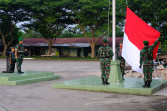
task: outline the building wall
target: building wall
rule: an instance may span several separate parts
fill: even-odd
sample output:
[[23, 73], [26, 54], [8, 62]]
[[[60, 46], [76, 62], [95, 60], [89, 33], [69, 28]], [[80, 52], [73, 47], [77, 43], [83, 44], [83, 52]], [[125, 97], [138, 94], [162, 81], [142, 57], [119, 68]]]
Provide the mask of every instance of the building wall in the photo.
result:
[[81, 57], [84, 57], [84, 48], [81, 48]]
[[78, 49], [76, 48], [70, 48], [69, 55], [71, 57], [77, 57], [77, 53]]
[[[100, 47], [101, 46], [96, 46], [95, 49], [95, 57], [98, 56], [98, 50]], [[91, 47], [89, 47], [89, 51], [88, 56], [91, 56]]]
[[83, 57], [84, 55], [84, 48], [76, 48], [70, 47], [68, 50], [69, 54], [68, 52], [68, 56], [73, 57]]
[[[54, 56], [67, 57], [78, 57], [79, 55], [78, 51], [80, 51], [80, 57], [85, 57], [89, 56], [90, 58], [91, 54], [91, 47], [80, 48], [68, 47], [53, 47], [52, 50], [52, 55], [54, 52]], [[48, 53], [48, 47], [29, 47], [27, 48], [31, 49], [31, 54], [32, 56], [36, 56], [47, 55]], [[98, 56], [98, 50], [100, 46], [96, 46], [95, 49], [95, 56]]]
[[60, 55], [65, 56], [69, 56], [69, 48], [67, 47], [63, 47], [62, 46], [61, 51], [62, 54]]

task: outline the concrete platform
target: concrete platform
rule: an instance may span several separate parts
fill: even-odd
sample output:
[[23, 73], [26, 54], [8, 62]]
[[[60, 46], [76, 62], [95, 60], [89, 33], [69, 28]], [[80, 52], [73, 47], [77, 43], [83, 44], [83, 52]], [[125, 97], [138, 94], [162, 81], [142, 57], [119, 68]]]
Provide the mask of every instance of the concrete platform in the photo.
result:
[[122, 83], [118, 84], [102, 85], [101, 82], [101, 78], [99, 77], [93, 76], [89, 76], [87, 77], [78, 79], [64, 82], [58, 83], [53, 84], [53, 88], [69, 89], [76, 90], [92, 91], [99, 92], [108, 92], [115, 93], [126, 94], [143, 95], [151, 95], [157, 91], [167, 86], [167, 81], [165, 80], [161, 80], [153, 79], [153, 81], [151, 85], [151, 88], [143, 88], [142, 85], [144, 84], [143, 79], [133, 78], [125, 78], [125, 79]]
[[61, 77], [60, 76], [56, 76], [55, 77], [54, 72], [50, 72], [36, 71], [26, 71], [22, 74], [18, 74], [17, 72], [13, 73], [0, 73], [0, 84], [3, 85], [19, 85], [32, 83], [44, 81], [57, 79]]

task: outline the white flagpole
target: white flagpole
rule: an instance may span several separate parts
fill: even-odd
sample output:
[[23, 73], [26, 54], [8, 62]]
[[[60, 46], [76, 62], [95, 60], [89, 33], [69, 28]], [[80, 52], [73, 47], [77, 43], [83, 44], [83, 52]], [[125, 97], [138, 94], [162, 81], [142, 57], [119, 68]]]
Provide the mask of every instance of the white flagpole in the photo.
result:
[[109, 81], [111, 83], [119, 83], [123, 81], [121, 72], [120, 67], [120, 63], [119, 62], [115, 60], [115, 49], [116, 45], [115, 42], [116, 44], [115, 37], [115, 31], [116, 27], [115, 29], [116, 24], [115, 20], [116, 22], [116, 18], [115, 15], [116, 17], [115, 10], [115, 0], [113, 0], [112, 3], [112, 44], [113, 54], [114, 52], [113, 60], [111, 62], [110, 72]]
[[113, 60], [115, 60], [115, 19], [116, 21], [115, 12], [115, 0], [113, 0], [112, 5], [112, 44], [113, 54], [114, 52]]
[[110, 0], [109, 0], [108, 13], [108, 39], [110, 36], [109, 37], [110, 33], [109, 34], [110, 30], [109, 28], [111, 27], [109, 27], [110, 23]]

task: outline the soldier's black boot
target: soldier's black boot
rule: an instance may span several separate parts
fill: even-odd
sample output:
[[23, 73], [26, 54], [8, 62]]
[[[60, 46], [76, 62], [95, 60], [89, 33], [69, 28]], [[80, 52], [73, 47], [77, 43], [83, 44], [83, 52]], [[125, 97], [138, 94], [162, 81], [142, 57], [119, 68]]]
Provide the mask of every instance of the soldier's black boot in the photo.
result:
[[145, 82], [145, 84], [141, 87], [147, 87], [147, 82]]
[[102, 84], [105, 84], [104, 78], [102, 78]]
[[124, 80], [125, 80], [123, 75], [122, 78]]
[[125, 73], [123, 71], [122, 76], [123, 80], [125, 80], [124, 77]]
[[20, 70], [18, 70], [18, 74], [20, 74], [25, 73]]
[[108, 79], [106, 79], [105, 84], [109, 85], [110, 83], [109, 84]]
[[147, 82], [147, 88], [150, 88], [151, 86], [151, 82]]

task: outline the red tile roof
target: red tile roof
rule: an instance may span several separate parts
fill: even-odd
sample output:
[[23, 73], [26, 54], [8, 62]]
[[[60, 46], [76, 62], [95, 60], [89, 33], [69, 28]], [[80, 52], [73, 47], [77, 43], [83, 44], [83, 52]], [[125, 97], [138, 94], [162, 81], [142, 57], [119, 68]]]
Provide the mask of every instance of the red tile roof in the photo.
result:
[[[55, 44], [61, 44], [76, 43], [87, 43], [89, 42], [85, 39], [87, 38], [57, 38], [55, 42]], [[26, 45], [32, 44], [47, 43], [47, 41], [43, 38], [27, 38], [25, 39], [24, 40], [24, 44], [28, 44]], [[124, 40], [123, 39], [123, 37], [116, 37], [116, 45], [118, 45], [120, 41]], [[112, 37], [108, 38], [109, 42], [109, 45], [112, 45], [112, 38], [110, 38]], [[102, 45], [102, 40], [104, 39], [102, 39], [96, 44], [98, 45]], [[89, 38], [90, 42], [92, 39], [93, 38]], [[95, 38], [96, 41], [98, 38]]]

